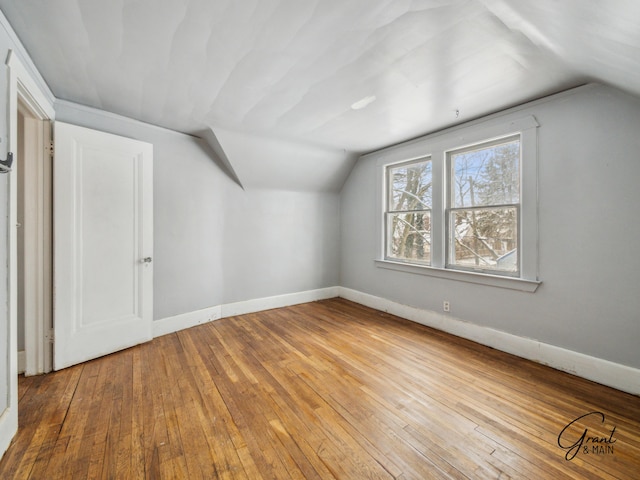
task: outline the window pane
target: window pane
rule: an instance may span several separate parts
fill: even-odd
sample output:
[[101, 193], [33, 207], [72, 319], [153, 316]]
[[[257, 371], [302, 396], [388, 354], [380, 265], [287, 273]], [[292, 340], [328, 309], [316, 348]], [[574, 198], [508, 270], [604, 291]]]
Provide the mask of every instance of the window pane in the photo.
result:
[[389, 211], [404, 211], [428, 209], [431, 208], [432, 182], [432, 174], [431, 161], [428, 160], [415, 163], [407, 164], [395, 167], [389, 167], [388, 173], [389, 177]]
[[518, 213], [515, 207], [497, 208], [458, 210], [451, 213], [450, 223], [452, 242], [450, 253], [451, 257], [449, 261], [451, 265], [484, 270], [494, 270], [504, 272], [518, 272], [517, 234], [518, 228]]
[[512, 204], [519, 203], [519, 171], [520, 143], [519, 138], [499, 144], [450, 154], [453, 176], [451, 188], [454, 207], [467, 207]]
[[410, 213], [388, 214], [388, 219], [387, 256], [394, 259], [405, 260], [428, 264], [430, 261], [431, 243], [430, 212], [418, 212], [416, 213]]

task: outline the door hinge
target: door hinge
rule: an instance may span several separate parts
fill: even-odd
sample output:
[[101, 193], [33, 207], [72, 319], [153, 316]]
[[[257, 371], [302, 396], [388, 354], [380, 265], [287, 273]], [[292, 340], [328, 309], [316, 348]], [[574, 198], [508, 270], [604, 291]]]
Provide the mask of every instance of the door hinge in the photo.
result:
[[52, 141], [50, 141], [48, 147], [45, 147], [46, 150], [48, 150], [49, 155], [52, 160], [54, 156], [54, 142]]
[[45, 336], [45, 340], [52, 344], [54, 343], [55, 336], [54, 333], [54, 329], [50, 329], [46, 335]]

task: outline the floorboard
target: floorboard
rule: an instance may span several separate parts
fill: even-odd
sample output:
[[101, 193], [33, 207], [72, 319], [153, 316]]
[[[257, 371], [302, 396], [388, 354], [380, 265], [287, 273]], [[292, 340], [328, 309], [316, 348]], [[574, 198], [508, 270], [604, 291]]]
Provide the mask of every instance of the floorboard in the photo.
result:
[[[19, 432], [0, 463], [0, 478], [25, 479], [145, 479], [467, 479], [638, 479], [640, 470], [640, 398], [341, 299], [329, 300], [223, 319], [155, 339], [148, 343], [48, 375], [19, 379]], [[578, 417], [591, 413], [562, 433], [564, 427]]]

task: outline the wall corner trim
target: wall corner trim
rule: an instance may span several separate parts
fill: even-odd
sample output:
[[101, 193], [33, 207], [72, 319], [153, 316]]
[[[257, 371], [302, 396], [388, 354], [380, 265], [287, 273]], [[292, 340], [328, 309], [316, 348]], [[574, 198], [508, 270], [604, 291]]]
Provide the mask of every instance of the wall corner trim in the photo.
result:
[[640, 395], [640, 369], [635, 368], [526, 338], [460, 320], [432, 311], [412, 307], [379, 297], [343, 287], [338, 287], [339, 296], [348, 300], [416, 322], [526, 359], [635, 395]]

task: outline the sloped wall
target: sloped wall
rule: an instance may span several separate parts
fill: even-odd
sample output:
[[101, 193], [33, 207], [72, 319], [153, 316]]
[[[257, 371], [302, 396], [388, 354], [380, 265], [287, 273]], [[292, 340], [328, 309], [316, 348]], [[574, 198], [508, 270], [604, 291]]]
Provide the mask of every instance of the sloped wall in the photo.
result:
[[161, 319], [227, 303], [335, 286], [338, 282], [339, 234], [339, 193], [335, 192], [241, 188], [216, 164], [198, 139], [97, 110], [66, 102], [56, 102], [56, 115], [58, 120], [146, 141], [154, 144], [154, 319]]

